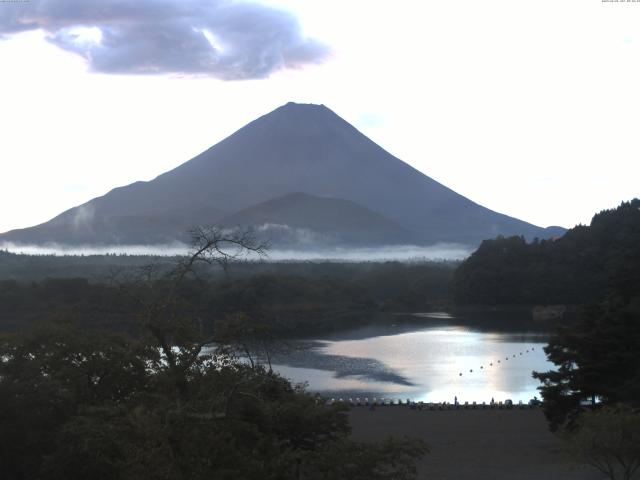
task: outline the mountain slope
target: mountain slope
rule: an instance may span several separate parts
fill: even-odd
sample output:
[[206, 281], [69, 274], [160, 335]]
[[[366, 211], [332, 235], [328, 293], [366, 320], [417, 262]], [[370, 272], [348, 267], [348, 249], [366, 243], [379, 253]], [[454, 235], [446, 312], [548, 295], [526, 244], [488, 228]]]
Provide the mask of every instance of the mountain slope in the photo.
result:
[[319, 105], [305, 105], [289, 103], [254, 121], [193, 159], [149, 182], [139, 182], [116, 189], [79, 207], [70, 210], [39, 226], [3, 234], [0, 239], [19, 242], [110, 243], [153, 243], [175, 238], [188, 226], [204, 223], [215, 223], [243, 209], [292, 192], [300, 192], [322, 197], [349, 200], [377, 213], [415, 233], [422, 244], [443, 241], [476, 244], [483, 239], [502, 235], [548, 236], [544, 229], [489, 210], [469, 200], [430, 178], [388, 153], [326, 107]]
[[415, 235], [387, 218], [351, 201], [333, 198], [324, 198], [297, 192], [272, 199], [242, 210], [221, 220], [220, 224], [231, 227], [257, 226], [276, 243], [301, 243], [301, 237], [308, 243], [316, 243], [320, 241], [327, 243], [371, 245], [409, 243], [415, 242]]

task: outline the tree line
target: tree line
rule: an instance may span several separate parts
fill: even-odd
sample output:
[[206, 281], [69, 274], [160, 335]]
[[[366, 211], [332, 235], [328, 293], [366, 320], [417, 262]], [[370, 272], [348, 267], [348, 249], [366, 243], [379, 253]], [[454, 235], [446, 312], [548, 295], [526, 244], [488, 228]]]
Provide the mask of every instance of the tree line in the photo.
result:
[[[200, 317], [205, 328], [211, 331], [215, 322], [230, 314], [241, 312], [260, 320], [281, 335], [296, 335], [338, 329], [365, 322], [376, 312], [392, 310], [409, 311], [437, 307], [451, 303], [450, 279], [455, 266], [448, 263], [403, 264], [398, 262], [374, 264], [303, 263], [294, 264], [236, 263], [227, 273], [205, 264], [197, 267], [198, 276], [184, 278], [176, 292], [186, 313]], [[132, 266], [103, 273], [100, 278], [46, 278], [30, 281], [11, 279], [0, 280], [0, 330], [13, 330], [21, 328], [40, 318], [61, 314], [77, 316], [86, 326], [132, 332], [136, 324], [137, 306], [130, 295], [148, 288], [148, 284], [139, 282], [138, 272], [152, 267], [156, 276], [150, 280], [156, 289], [162, 289], [172, 266], [164, 259], [164, 263]], [[32, 258], [22, 259], [30, 262]]]
[[[135, 308], [136, 334], [86, 327], [81, 316], [63, 312], [46, 322], [36, 322], [16, 332], [0, 334], [0, 477], [9, 480], [68, 480], [211, 479], [319, 479], [413, 479], [416, 473], [415, 460], [428, 451], [421, 441], [406, 439], [361, 443], [351, 440], [344, 406], [327, 406], [271, 371], [258, 357], [249, 363], [238, 358], [239, 345], [266, 347], [267, 338], [242, 316], [231, 316], [209, 332], [191, 295], [199, 296], [197, 274], [199, 264], [227, 263], [223, 248], [228, 243], [240, 250], [260, 251], [248, 238], [226, 237], [221, 231], [199, 230], [192, 255], [181, 260], [170, 272], [144, 268], [135, 277], [114, 286], [107, 296], [100, 288], [88, 302], [108, 306], [110, 295], [128, 297], [126, 308]], [[63, 285], [35, 285], [35, 290], [45, 288], [44, 301], [61, 302], [84, 297], [71, 291], [75, 288], [86, 294], [93, 287], [84, 280]], [[19, 295], [13, 299], [21, 306]]]
[[624, 202], [617, 208], [600, 212], [594, 216], [589, 226], [578, 226], [568, 231], [561, 238], [526, 242], [523, 237], [501, 237], [491, 240], [485, 240], [475, 252], [458, 267], [453, 278], [453, 295], [457, 304], [468, 305], [502, 305], [509, 304], [532, 305], [567, 304], [574, 305], [586, 304], [604, 300], [610, 295], [615, 295], [627, 302], [637, 295], [640, 287], [640, 200], [635, 199], [629, 202]]
[[599, 470], [610, 479], [631, 479], [640, 466], [640, 199], [634, 199], [613, 209], [600, 212], [594, 216], [589, 226], [576, 226], [560, 238], [527, 242], [521, 237], [499, 238], [484, 241], [476, 251], [458, 267], [453, 276], [453, 295], [458, 305], [542, 305], [559, 304], [579, 306], [573, 322], [563, 322], [551, 337], [544, 351], [556, 368], [545, 372], [533, 372], [533, 376], [541, 381], [540, 389], [543, 399], [543, 410], [552, 430], [558, 432], [573, 453]]

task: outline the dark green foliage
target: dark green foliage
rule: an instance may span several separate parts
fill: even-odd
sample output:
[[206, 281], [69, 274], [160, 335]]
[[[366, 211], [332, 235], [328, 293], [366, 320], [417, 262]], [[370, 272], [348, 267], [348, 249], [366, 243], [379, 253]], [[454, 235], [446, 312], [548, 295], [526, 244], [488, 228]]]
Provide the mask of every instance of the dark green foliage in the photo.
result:
[[168, 270], [175, 265], [177, 258], [173, 257], [144, 256], [120, 254], [90, 255], [68, 255], [64, 256], [16, 254], [0, 249], [0, 280], [14, 279], [21, 282], [38, 281], [47, 278], [86, 278], [92, 281], [103, 281], [111, 276], [114, 272], [131, 270], [151, 264], [163, 266]]
[[136, 343], [122, 342], [120, 338], [110, 333], [84, 333], [64, 321], [53, 324], [39, 325], [33, 330], [18, 337], [5, 336], [0, 339], [0, 407], [0, 462], [7, 478], [38, 478], [39, 464], [56, 449], [58, 431], [74, 416], [83, 405], [110, 405], [114, 407], [128, 403], [132, 398], [148, 388], [147, 361], [157, 361], [158, 353]]
[[[78, 319], [98, 305], [106, 312], [121, 309], [132, 315], [130, 326], [136, 333], [136, 341], [123, 334], [98, 332], [95, 318], [81, 326], [67, 321], [43, 324], [22, 332], [4, 335], [0, 340], [0, 476], [5, 480], [123, 480], [288, 479], [319, 478], [352, 479], [355, 472], [371, 472], [371, 478], [413, 478], [413, 461], [426, 451], [421, 442], [388, 442], [383, 456], [379, 446], [352, 443], [344, 407], [325, 407], [258, 362], [242, 363], [232, 354], [238, 345], [259, 346], [263, 351], [272, 338], [270, 326], [233, 310], [239, 306], [231, 302], [211, 302], [212, 283], [197, 279], [195, 264], [233, 261], [220, 247], [229, 243], [242, 250], [261, 251], [248, 236], [228, 236], [214, 227], [198, 229], [194, 235], [194, 252], [169, 270], [150, 267], [112, 286], [94, 285], [82, 280], [47, 281], [25, 287], [8, 281], [0, 294], [11, 300], [13, 311], [29, 310], [29, 298], [39, 301], [39, 308], [59, 305]], [[279, 292], [277, 281], [259, 278], [252, 303], [243, 291], [247, 311], [265, 312], [265, 298], [293, 300], [287, 288]], [[212, 351], [210, 329], [201, 315], [216, 309], [237, 321], [219, 325], [218, 347]], [[320, 292], [291, 284], [294, 296], [344, 298], [330, 288]]]
[[605, 300], [608, 294], [614, 294], [626, 303], [640, 291], [640, 199], [622, 203], [617, 209], [604, 211], [595, 215], [589, 227], [579, 226], [572, 229], [559, 239], [536, 241], [528, 243], [521, 237], [499, 238], [484, 241], [480, 246], [455, 272], [453, 285], [455, 302], [462, 305], [479, 304], [497, 305], [502, 304], [585, 304]]
[[570, 452], [579, 460], [591, 465], [611, 480], [631, 480], [636, 472], [640, 467], [640, 412], [626, 406], [606, 407], [584, 413], [573, 428], [564, 431], [562, 436]]
[[159, 479], [294, 479], [413, 478], [413, 461], [426, 451], [421, 443], [407, 440], [383, 444], [357, 444], [348, 439], [349, 428], [344, 408], [318, 405], [315, 399], [293, 388], [287, 381], [256, 366], [241, 365], [223, 352], [180, 359], [174, 366], [154, 348], [119, 335], [87, 332], [66, 321], [43, 325], [21, 334], [4, 335], [0, 345], [0, 477], [7, 480], [83, 479], [126, 480]]
[[[204, 328], [211, 332], [216, 321], [225, 318], [228, 314], [241, 311], [266, 324], [280, 335], [291, 335], [344, 328], [370, 320], [375, 310], [419, 310], [450, 303], [449, 283], [455, 265], [446, 263], [405, 264], [397, 262], [378, 264], [297, 263], [287, 264], [248, 263], [236, 265], [227, 277], [216, 270], [200, 269], [198, 278], [184, 279], [176, 293], [183, 316], [198, 317]], [[140, 302], [149, 292], [131, 270], [123, 270], [117, 280], [88, 281], [82, 278], [48, 278], [32, 282], [21, 282], [14, 280], [0, 280], [0, 330], [14, 330], [28, 325], [35, 319], [62, 313], [80, 318], [85, 326], [136, 333]], [[154, 280], [156, 293], [171, 287], [163, 276], [171, 270], [165, 265], [156, 269]], [[39, 258], [43, 261], [62, 261], [57, 257], [27, 257], [17, 256], [29, 264]], [[66, 267], [60, 263], [60, 275], [66, 271]], [[77, 260], [73, 257], [66, 257], [71, 264]]]
[[621, 204], [618, 208], [596, 214], [589, 227], [580, 226], [568, 231], [561, 239], [528, 243], [522, 237], [500, 238], [483, 242], [479, 249], [456, 270], [453, 281], [455, 300], [461, 304], [521, 304], [573, 304], [582, 305], [574, 325], [561, 327], [545, 348], [549, 360], [557, 366], [557, 370], [533, 373], [542, 383], [541, 392], [544, 399], [544, 411], [553, 430], [565, 425], [573, 425], [588, 403], [640, 405], [640, 200], [636, 199]]
[[48, 318], [61, 314], [68, 316], [82, 318], [84, 324], [105, 328], [122, 330], [132, 327], [132, 319], [136, 313], [137, 305], [131, 296], [125, 294], [114, 285], [104, 284], [93, 284], [82, 278], [62, 278], [54, 279], [48, 278], [39, 282], [25, 283], [9, 280], [0, 281], [0, 331], [12, 330], [27, 326], [36, 319]]
[[596, 306], [587, 308], [575, 326], [561, 328], [558, 333], [551, 338], [545, 350], [550, 361], [557, 365], [558, 370], [546, 372], [534, 372], [534, 376], [544, 382], [540, 389], [544, 399], [544, 410], [553, 430], [567, 422], [572, 423], [582, 410], [581, 402], [595, 400], [611, 405], [623, 403], [640, 407], [640, 302], [637, 301], [628, 305], [620, 306]]

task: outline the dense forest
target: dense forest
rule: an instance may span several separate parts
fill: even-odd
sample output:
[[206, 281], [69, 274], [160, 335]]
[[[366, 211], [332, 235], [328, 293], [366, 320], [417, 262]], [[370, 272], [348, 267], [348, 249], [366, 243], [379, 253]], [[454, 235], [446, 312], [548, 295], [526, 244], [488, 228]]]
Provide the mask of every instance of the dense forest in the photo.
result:
[[[373, 312], [389, 310], [413, 311], [451, 303], [450, 281], [455, 264], [443, 262], [406, 264], [397, 262], [379, 263], [286, 263], [246, 262], [235, 264], [227, 271], [207, 265], [198, 268], [198, 275], [184, 280], [178, 292], [184, 311], [200, 317], [205, 329], [211, 332], [214, 322], [232, 313], [241, 312], [259, 320], [281, 334], [300, 334], [343, 327], [370, 320]], [[136, 300], [148, 286], [147, 275], [153, 271], [152, 281], [158, 289], [166, 280], [179, 260], [159, 257], [129, 257], [109, 256], [87, 257], [39, 257], [2, 253], [0, 257], [0, 269], [6, 277], [0, 281], [0, 330], [14, 330], [35, 320], [64, 314], [80, 318], [85, 325], [131, 332], [138, 307]], [[66, 261], [74, 273], [88, 275], [84, 277], [26, 279], [27, 273], [49, 272], [49, 268], [64, 268]], [[7, 271], [18, 272], [17, 279], [8, 279]]]
[[[278, 340], [265, 320], [270, 305], [276, 310], [300, 293], [307, 309], [328, 297], [333, 304], [360, 301], [356, 292], [327, 280], [316, 284], [301, 277], [292, 278], [248, 277], [220, 284], [200, 279], [198, 265], [221, 262], [220, 247], [226, 240], [214, 230], [204, 231], [192, 254], [169, 269], [144, 268], [133, 276], [132, 271], [108, 284], [92, 283], [85, 279], [46, 280], [35, 283], [4, 281], [0, 303], [6, 316], [15, 311], [24, 322], [13, 332], [0, 333], [0, 477], [9, 480], [40, 480], [257, 479], [414, 479], [414, 460], [427, 452], [423, 442], [405, 439], [360, 443], [349, 439], [350, 429], [344, 406], [328, 406], [276, 374], [261, 358], [278, 349]], [[225, 318], [207, 326], [205, 318], [215, 317], [214, 310]], [[240, 248], [249, 250], [254, 246], [242, 238]], [[118, 323], [118, 328], [104, 323], [106, 318]], [[250, 363], [238, 357], [239, 353], [250, 357]]]
[[[451, 305], [454, 298], [461, 305], [583, 304], [574, 323], [560, 327], [544, 350], [558, 369], [534, 374], [542, 383], [543, 407], [552, 429], [566, 431], [575, 440], [601, 419], [590, 415], [585, 399], [615, 410], [603, 410], [609, 425], [618, 425], [621, 418], [636, 420], [640, 387], [640, 205], [639, 199], [595, 215], [590, 226], [577, 226], [560, 239], [527, 243], [520, 237], [489, 239], [459, 267], [451, 263], [302, 263], [236, 262], [230, 266], [217, 255], [217, 237], [185, 258], [115, 256], [63, 257], [17, 255], [0, 251], [0, 335], [0, 474], [10, 480], [36, 479], [253, 478], [411, 479], [415, 476], [414, 460], [427, 452], [423, 443], [405, 439], [363, 444], [350, 441], [348, 423], [343, 407], [327, 407], [270, 370], [270, 356], [279, 352], [284, 337], [337, 329], [373, 321], [376, 312], [420, 310]], [[623, 426], [614, 435], [639, 435]], [[217, 350], [204, 349], [213, 342]]]
[[477, 250], [456, 269], [453, 282], [454, 297], [457, 304], [466, 305], [543, 305], [558, 304], [581, 305], [604, 300], [613, 293], [626, 303], [640, 292], [640, 199], [623, 203], [615, 209], [602, 211], [594, 216], [589, 226], [576, 226], [559, 239], [539, 240], [528, 243], [521, 237], [498, 238], [484, 241]]
[[[500, 302], [505, 292], [510, 292], [519, 303], [582, 303], [574, 322], [558, 326], [544, 350], [555, 368], [545, 372], [534, 372], [533, 376], [542, 382], [539, 388], [543, 398], [543, 408], [551, 429], [559, 432], [573, 453], [602, 472], [606, 477], [631, 479], [640, 465], [640, 201], [636, 199], [595, 215], [589, 227], [577, 227], [556, 241], [527, 244], [516, 238], [487, 241], [456, 273], [456, 296], [467, 302]], [[493, 292], [481, 285], [480, 279], [502, 292]]]

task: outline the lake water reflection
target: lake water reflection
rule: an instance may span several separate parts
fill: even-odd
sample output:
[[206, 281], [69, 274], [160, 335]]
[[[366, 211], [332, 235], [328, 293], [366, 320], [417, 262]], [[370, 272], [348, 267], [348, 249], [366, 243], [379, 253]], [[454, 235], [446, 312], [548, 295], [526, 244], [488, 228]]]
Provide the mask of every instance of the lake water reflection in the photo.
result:
[[295, 342], [301, 349], [278, 359], [275, 369], [294, 382], [309, 382], [308, 391], [336, 397], [383, 397], [433, 402], [452, 401], [456, 395], [460, 402], [500, 400], [510, 399], [527, 401], [537, 394], [538, 383], [531, 375], [532, 370], [545, 371], [554, 367], [546, 359], [543, 349], [548, 337], [547, 333], [524, 328], [516, 329], [491, 322], [468, 322], [468, 318], [453, 318], [441, 311], [419, 316], [391, 318], [395, 322], [350, 330], [316, 339]]

